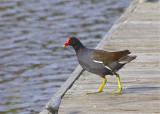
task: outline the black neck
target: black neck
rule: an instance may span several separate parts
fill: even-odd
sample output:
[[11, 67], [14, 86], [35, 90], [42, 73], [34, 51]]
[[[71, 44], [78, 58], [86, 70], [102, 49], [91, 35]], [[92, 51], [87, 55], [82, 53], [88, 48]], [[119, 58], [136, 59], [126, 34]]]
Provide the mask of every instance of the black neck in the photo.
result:
[[73, 46], [74, 50], [77, 51], [82, 48], [85, 48], [82, 43], [78, 43], [78, 44]]

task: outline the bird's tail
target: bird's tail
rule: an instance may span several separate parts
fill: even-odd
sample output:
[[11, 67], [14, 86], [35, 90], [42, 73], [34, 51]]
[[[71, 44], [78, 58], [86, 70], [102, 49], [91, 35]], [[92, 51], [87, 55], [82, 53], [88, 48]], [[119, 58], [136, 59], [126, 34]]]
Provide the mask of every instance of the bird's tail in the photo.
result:
[[129, 55], [125, 56], [119, 59], [118, 61], [120, 64], [124, 64], [128, 63], [136, 58], [138, 56], [127, 56]]

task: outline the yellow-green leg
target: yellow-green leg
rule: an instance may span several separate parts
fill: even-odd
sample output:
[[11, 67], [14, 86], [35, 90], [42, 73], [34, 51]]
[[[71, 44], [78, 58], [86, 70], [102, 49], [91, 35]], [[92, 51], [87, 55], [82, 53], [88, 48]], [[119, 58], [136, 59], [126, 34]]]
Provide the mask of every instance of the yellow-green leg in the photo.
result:
[[115, 74], [117, 78], [118, 83], [118, 87], [119, 89], [117, 91], [113, 92], [108, 92], [106, 93], [116, 94], [117, 94], [117, 95], [121, 92], [122, 88], [120, 81], [120, 78], [118, 74], [116, 72]]
[[104, 91], [102, 91], [104, 86], [106, 83], [107, 80], [104, 76], [103, 81], [103, 82], [101, 86], [97, 92], [86, 92], [87, 94], [91, 94], [103, 92]]

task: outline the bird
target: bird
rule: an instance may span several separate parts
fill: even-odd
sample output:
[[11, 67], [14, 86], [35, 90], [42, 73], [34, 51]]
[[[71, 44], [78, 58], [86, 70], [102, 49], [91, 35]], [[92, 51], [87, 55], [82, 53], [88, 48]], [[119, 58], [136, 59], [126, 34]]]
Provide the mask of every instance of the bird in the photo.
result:
[[78, 38], [74, 37], [69, 37], [67, 41], [63, 46], [64, 47], [65, 47], [69, 45], [73, 47], [76, 53], [77, 58], [79, 62], [79, 63], [83, 69], [87, 71], [97, 75], [103, 78], [103, 82], [98, 90], [99, 91], [93, 92], [86, 92], [87, 94], [91, 94], [104, 92], [103, 89], [103, 88], [107, 81], [106, 76], [107, 75], [114, 75], [117, 77], [118, 85], [119, 90], [112, 92], [107, 92], [112, 94], [116, 94], [118, 95], [121, 91], [123, 87], [121, 86], [120, 77], [118, 73], [117, 72], [126, 64], [130, 62], [135, 59], [136, 59], [137, 56], [131, 56], [128, 54], [132, 53], [128, 50], [118, 51], [114, 52], [104, 51], [105, 50], [91, 49], [86, 47], [82, 44]]

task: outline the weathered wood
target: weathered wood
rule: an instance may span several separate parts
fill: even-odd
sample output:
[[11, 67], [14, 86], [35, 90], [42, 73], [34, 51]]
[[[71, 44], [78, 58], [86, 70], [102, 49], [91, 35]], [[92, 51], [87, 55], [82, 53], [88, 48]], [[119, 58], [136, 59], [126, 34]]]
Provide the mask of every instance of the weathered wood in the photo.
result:
[[80, 64], [71, 75], [66, 81], [60, 88], [52, 97], [48, 102], [41, 113], [40, 111], [40, 114], [54, 114], [58, 113], [58, 109], [61, 102], [61, 99], [65, 93], [72, 85], [79, 77], [83, 72], [84, 71], [81, 67]]
[[[102, 48], [108, 51], [115, 51], [127, 49], [131, 50], [132, 54], [138, 56], [136, 60], [128, 64], [121, 70], [119, 72], [121, 78], [121, 82], [123, 86], [128, 88], [124, 89], [120, 95], [112, 95], [107, 93], [91, 94], [86, 94], [85, 91], [97, 91], [99, 87], [103, 80], [98, 76], [90, 73], [86, 71], [82, 73], [78, 80], [75, 81], [73, 85], [65, 94], [62, 99], [59, 109], [60, 114], [108, 114], [125, 114], [136, 113], [143, 114], [149, 113], [151, 114], [156, 113], [160, 113], [160, 51], [160, 3], [145, 3], [138, 0], [134, 0], [131, 4], [127, 10], [113, 26], [111, 29], [100, 43], [97, 48]], [[114, 91], [117, 87], [117, 82], [116, 77], [107, 76], [108, 81], [103, 91]]]

